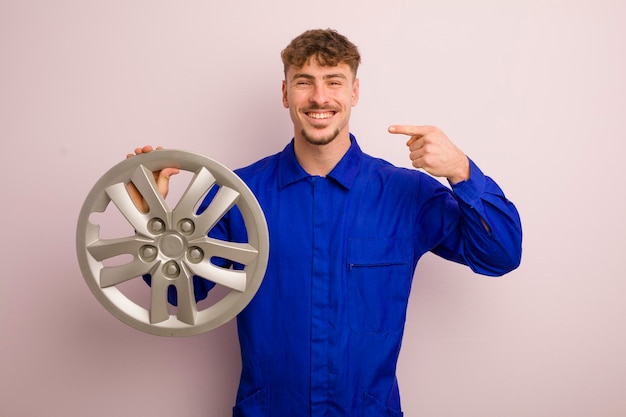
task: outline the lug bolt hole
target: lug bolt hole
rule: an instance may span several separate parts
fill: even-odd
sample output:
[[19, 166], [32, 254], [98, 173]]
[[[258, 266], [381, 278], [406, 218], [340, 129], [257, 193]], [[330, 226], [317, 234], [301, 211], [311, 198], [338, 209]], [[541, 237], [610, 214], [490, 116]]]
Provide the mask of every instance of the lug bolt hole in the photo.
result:
[[190, 261], [194, 263], [198, 263], [203, 260], [204, 256], [204, 252], [198, 247], [191, 247], [188, 252], [188, 257]]
[[176, 262], [172, 261], [168, 261], [163, 267], [163, 273], [166, 277], [170, 278], [174, 278], [178, 277], [180, 273], [180, 268], [179, 266]]
[[165, 231], [166, 227], [165, 228], [165, 224], [162, 219], [156, 218], [154, 218], [149, 221], [148, 226], [151, 232], [156, 235], [161, 234]]
[[195, 230], [195, 224], [189, 219], [182, 219], [178, 224], [179, 231], [184, 235], [191, 235]]
[[154, 261], [158, 253], [157, 248], [151, 245], [146, 245], [141, 247], [140, 252], [139, 250], [140, 258], [145, 262], [150, 262]]

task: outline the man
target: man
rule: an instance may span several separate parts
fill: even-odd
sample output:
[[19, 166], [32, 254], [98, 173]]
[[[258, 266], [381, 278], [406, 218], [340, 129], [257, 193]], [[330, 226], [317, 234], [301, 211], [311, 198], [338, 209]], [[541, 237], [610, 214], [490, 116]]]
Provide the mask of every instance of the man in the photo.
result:
[[[243, 365], [234, 416], [402, 416], [396, 370], [413, 272], [420, 257], [429, 251], [450, 260], [468, 265], [474, 272], [497, 277], [519, 266], [521, 255], [521, 225], [517, 211], [495, 184], [436, 127], [391, 125], [388, 132], [406, 136], [412, 165], [449, 181], [451, 189], [421, 171], [399, 168], [363, 153], [349, 129], [350, 112], [359, 100], [358, 66], [361, 58], [357, 49], [348, 39], [332, 30], [310, 30], [295, 38], [282, 53], [285, 75], [282, 87], [283, 106], [288, 109], [294, 126], [294, 137], [283, 151], [236, 172], [254, 192], [268, 220], [271, 253], [265, 279], [253, 300], [237, 317]], [[225, 220], [220, 236], [234, 240], [245, 238], [242, 223]], [[165, 193], [168, 179], [177, 170], [163, 169], [156, 180]], [[211, 287], [196, 287], [201, 299]], [[152, 151], [149, 146], [135, 150], [135, 154]]]

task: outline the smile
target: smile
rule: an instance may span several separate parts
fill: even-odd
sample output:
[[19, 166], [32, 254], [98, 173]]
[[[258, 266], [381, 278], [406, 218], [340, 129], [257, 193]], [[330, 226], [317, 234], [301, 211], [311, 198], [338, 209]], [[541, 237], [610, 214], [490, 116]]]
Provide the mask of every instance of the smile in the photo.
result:
[[328, 119], [334, 116], [335, 112], [331, 111], [327, 112], [310, 112], [306, 113], [308, 117], [315, 119], [321, 120], [324, 119]]

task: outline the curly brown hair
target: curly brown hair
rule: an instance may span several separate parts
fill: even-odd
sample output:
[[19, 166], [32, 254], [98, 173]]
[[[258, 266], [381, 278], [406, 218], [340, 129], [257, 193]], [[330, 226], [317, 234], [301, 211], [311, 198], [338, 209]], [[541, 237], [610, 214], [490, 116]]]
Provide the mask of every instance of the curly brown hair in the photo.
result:
[[358, 48], [344, 36], [331, 29], [315, 29], [306, 31], [292, 40], [288, 46], [281, 52], [281, 56], [284, 67], [285, 75], [290, 67], [301, 68], [313, 57], [322, 66], [335, 66], [341, 63], [347, 64], [351, 69], [355, 78], [361, 59]]

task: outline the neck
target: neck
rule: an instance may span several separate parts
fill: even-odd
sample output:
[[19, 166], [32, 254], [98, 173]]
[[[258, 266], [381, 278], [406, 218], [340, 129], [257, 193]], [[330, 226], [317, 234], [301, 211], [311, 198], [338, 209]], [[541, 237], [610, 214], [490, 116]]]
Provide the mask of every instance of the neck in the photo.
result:
[[294, 149], [297, 160], [305, 171], [310, 175], [325, 176], [333, 169], [349, 149], [351, 144], [349, 134], [343, 136], [339, 136], [329, 143], [324, 145], [311, 144], [303, 138], [296, 134], [294, 142]]

